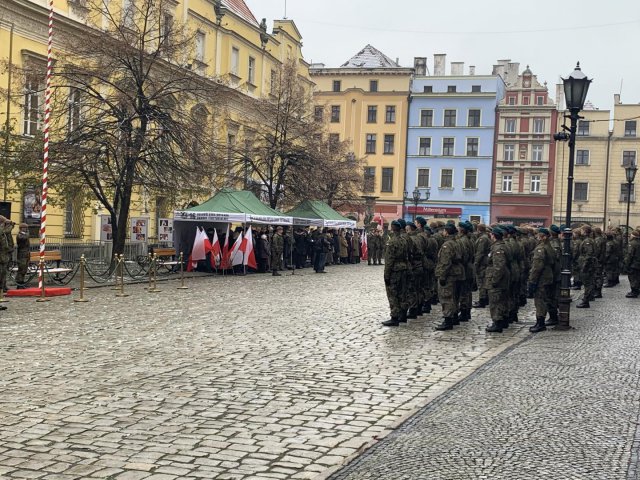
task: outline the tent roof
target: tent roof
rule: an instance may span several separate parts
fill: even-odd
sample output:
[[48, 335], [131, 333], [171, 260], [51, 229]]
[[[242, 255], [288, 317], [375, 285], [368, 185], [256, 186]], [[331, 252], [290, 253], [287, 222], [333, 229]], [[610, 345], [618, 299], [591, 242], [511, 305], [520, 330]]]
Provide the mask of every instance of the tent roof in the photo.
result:
[[285, 216], [280, 212], [273, 209], [264, 204], [250, 191], [240, 191], [228, 188], [224, 188], [211, 198], [202, 204], [187, 209], [187, 211], [202, 212], [213, 212], [240, 213], [257, 215], [278, 216]]
[[292, 210], [287, 213], [288, 216], [303, 218], [310, 218], [328, 220], [350, 221], [351, 220], [343, 216], [322, 201], [304, 200]]

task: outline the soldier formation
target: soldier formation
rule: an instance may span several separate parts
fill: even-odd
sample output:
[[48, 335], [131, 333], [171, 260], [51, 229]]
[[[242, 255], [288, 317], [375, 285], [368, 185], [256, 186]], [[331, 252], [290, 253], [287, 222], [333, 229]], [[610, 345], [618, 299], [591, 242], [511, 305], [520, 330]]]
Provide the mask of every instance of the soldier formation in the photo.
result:
[[[537, 229], [529, 226], [497, 225], [490, 227], [463, 222], [457, 224], [434, 221], [427, 225], [425, 218], [417, 217], [415, 223], [400, 219], [390, 222], [391, 233], [384, 249], [385, 268], [384, 277], [392, 318], [382, 323], [386, 326], [397, 326], [424, 313], [430, 313], [433, 305], [441, 303], [443, 319], [434, 329], [448, 330], [471, 319], [471, 309], [488, 307], [492, 323], [485, 328], [487, 332], [501, 332], [511, 324], [519, 321], [519, 309], [527, 304], [527, 299], [534, 299], [536, 322], [530, 329], [534, 334], [558, 323], [558, 310], [560, 291], [563, 225]], [[590, 308], [590, 302], [602, 297], [602, 288], [617, 286], [622, 269], [628, 272], [631, 289], [626, 298], [640, 297], [640, 230], [632, 230], [627, 254], [623, 256], [623, 235], [619, 228], [603, 230], [584, 225], [572, 231], [572, 255], [573, 289], [585, 289], [577, 308]], [[369, 243], [383, 235], [370, 232]], [[472, 291], [478, 291], [478, 300], [472, 303]]]

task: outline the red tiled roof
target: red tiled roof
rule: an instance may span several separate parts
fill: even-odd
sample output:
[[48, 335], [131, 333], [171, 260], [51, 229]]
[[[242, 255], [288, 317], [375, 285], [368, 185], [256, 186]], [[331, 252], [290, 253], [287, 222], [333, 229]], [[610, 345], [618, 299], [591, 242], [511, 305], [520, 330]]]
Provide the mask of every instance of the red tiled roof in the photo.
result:
[[258, 26], [259, 24], [258, 22], [249, 8], [243, 0], [223, 0], [223, 4], [233, 12], [251, 24]]

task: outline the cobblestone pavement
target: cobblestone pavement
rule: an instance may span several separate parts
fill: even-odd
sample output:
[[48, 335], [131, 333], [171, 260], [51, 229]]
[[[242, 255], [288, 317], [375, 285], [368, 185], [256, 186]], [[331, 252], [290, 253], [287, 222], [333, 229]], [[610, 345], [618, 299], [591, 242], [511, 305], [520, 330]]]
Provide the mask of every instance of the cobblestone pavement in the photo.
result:
[[[189, 280], [189, 290], [176, 290], [177, 282], [162, 283], [160, 293], [148, 294], [142, 285], [125, 287], [130, 296], [119, 300], [109, 288], [90, 290], [88, 304], [73, 303], [68, 296], [40, 304], [31, 299], [13, 299], [0, 317], [0, 477], [61, 479], [84, 478], [118, 479], [267, 478], [315, 478], [358, 455], [371, 442], [386, 435], [405, 419], [499, 353], [527, 337], [524, 323], [502, 335], [484, 333], [487, 311], [475, 312], [473, 320], [451, 332], [434, 332], [435, 312], [397, 328], [385, 328], [378, 323], [389, 315], [380, 267], [362, 265], [330, 267], [327, 275], [314, 274], [310, 269], [282, 276], [210, 277]], [[603, 410], [614, 405], [600, 403]]]
[[604, 290], [606, 299], [593, 302], [590, 310], [572, 310], [572, 324], [577, 328], [567, 332], [548, 331], [535, 336], [493, 360], [433, 402], [400, 428], [332, 478], [336, 480], [375, 479], [427, 479], [431, 480], [476, 479], [526, 479], [639, 480], [638, 459], [640, 436], [636, 433], [640, 409], [640, 365], [638, 301], [623, 298], [628, 286], [625, 280], [623, 286]]

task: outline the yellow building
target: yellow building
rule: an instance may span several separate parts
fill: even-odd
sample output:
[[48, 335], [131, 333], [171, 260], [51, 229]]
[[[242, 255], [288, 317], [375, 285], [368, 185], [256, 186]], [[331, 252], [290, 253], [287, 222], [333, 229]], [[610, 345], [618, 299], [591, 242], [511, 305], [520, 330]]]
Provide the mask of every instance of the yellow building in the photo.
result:
[[402, 216], [402, 210], [405, 168], [409, 86], [413, 69], [400, 67], [397, 63], [370, 45], [366, 47], [340, 67], [327, 69], [323, 64], [313, 64], [310, 69], [311, 78], [316, 84], [317, 115], [328, 115], [330, 122], [330, 135], [336, 135], [339, 141], [348, 140], [352, 142], [352, 150], [356, 157], [366, 159], [366, 166], [363, 175], [363, 195], [375, 201], [373, 212], [377, 217], [380, 213], [387, 220]]
[[[221, 82], [240, 95], [230, 95], [220, 111], [216, 112], [216, 133], [231, 146], [246, 139], [245, 126], [251, 125], [251, 99], [269, 95], [274, 78], [283, 62], [290, 60], [297, 62], [299, 76], [311, 88], [307, 65], [302, 55], [302, 38], [294, 22], [286, 19], [274, 21], [272, 32], [268, 32], [266, 21], [258, 22], [243, 0], [192, 0], [188, 2], [176, 2], [168, 0], [165, 4], [162, 25], [182, 24], [190, 31], [195, 32], [193, 58], [185, 60], [185, 67], [212, 81]], [[45, 2], [37, 0], [5, 0], [0, 3], [0, 120], [2, 126], [9, 124], [14, 127], [10, 142], [30, 141], [42, 128], [46, 64], [48, 12]], [[56, 198], [55, 185], [50, 185], [50, 198], [54, 204], [47, 211], [48, 237], [55, 239], [74, 238], [100, 240], [101, 216], [107, 213], [96, 201], [87, 206], [73, 198]], [[140, 188], [132, 204], [130, 217], [147, 217], [148, 241], [158, 240], [158, 218], [168, 217], [176, 206], [170, 205], [166, 197], [154, 197]], [[86, 0], [56, 0], [54, 24], [56, 38], [60, 38], [68, 32], [91, 28]], [[38, 195], [39, 185], [25, 191], [15, 192], [8, 190], [2, 193], [5, 202], [0, 205], [10, 211], [11, 218], [18, 223], [26, 219], [25, 211]], [[17, 77], [17, 72], [29, 61], [39, 62], [42, 67], [42, 76], [34, 81], [38, 84], [11, 88]], [[9, 148], [0, 150], [0, 155], [8, 155]], [[123, 0], [123, 6], [134, 0]], [[9, 77], [10, 71], [14, 74], [11, 83]], [[54, 57], [57, 44], [54, 40]]]

